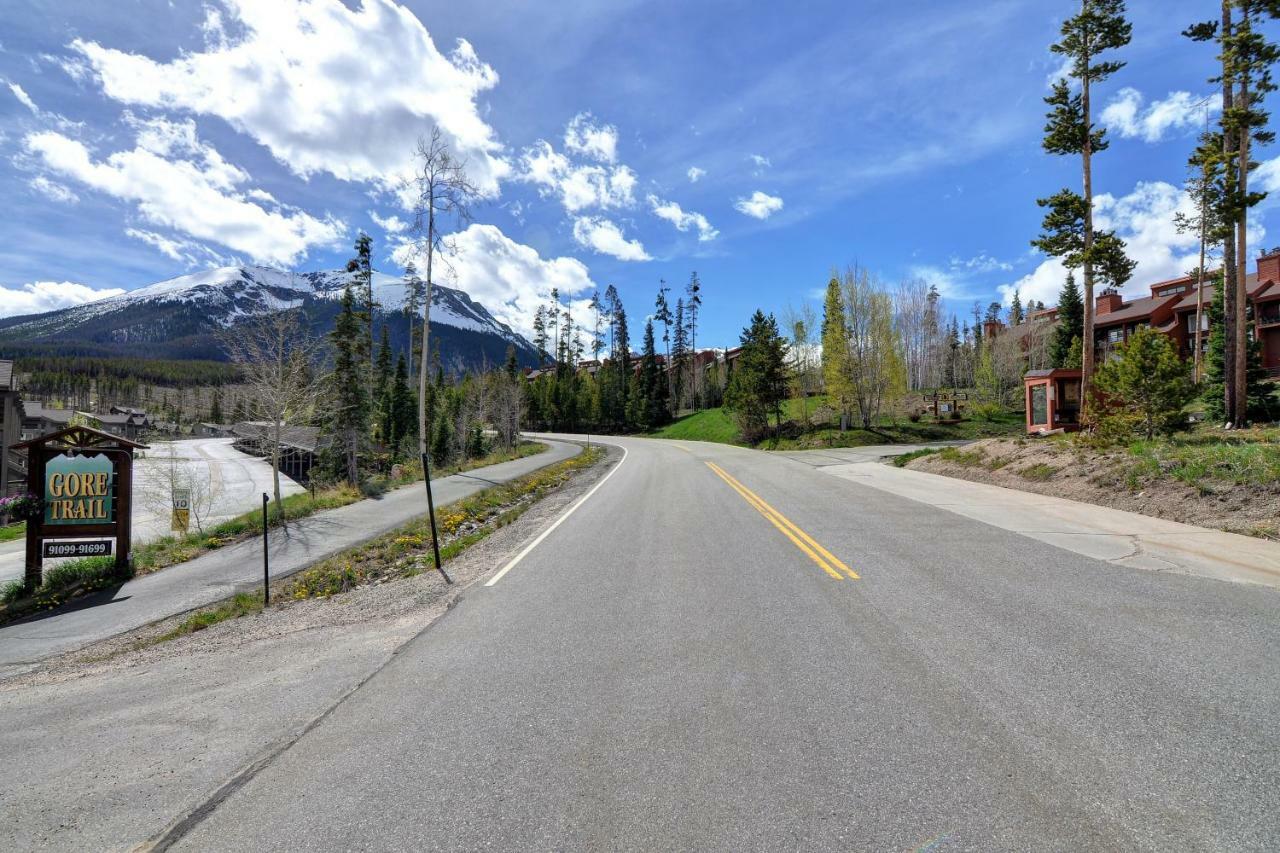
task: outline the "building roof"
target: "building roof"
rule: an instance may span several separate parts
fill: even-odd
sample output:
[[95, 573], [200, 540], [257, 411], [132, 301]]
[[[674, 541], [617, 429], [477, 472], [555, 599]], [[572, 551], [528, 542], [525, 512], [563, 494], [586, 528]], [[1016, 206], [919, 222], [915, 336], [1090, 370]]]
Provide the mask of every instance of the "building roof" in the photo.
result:
[[1103, 314], [1095, 314], [1095, 326], [1099, 327], [1134, 321], [1149, 317], [1160, 309], [1181, 300], [1182, 294], [1169, 296], [1140, 298], [1124, 304], [1116, 310]]
[[24, 401], [23, 407], [26, 418], [37, 419], [45, 419], [57, 423], [68, 423], [75, 414], [75, 411], [67, 409], [57, 409], [47, 408], [37, 402]]

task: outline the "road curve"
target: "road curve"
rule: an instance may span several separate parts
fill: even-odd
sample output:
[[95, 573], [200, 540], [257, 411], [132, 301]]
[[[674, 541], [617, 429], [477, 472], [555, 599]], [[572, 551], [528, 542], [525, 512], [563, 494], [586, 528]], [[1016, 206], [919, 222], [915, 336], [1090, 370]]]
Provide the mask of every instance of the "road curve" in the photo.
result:
[[606, 483], [492, 586], [474, 586], [451, 612], [303, 737], [189, 827], [178, 846], [215, 850], [544, 848], [804, 850], [1263, 849], [1280, 837], [1280, 623], [1275, 590], [1119, 568], [818, 472], [794, 460], [738, 448], [690, 442], [608, 439], [629, 454]]

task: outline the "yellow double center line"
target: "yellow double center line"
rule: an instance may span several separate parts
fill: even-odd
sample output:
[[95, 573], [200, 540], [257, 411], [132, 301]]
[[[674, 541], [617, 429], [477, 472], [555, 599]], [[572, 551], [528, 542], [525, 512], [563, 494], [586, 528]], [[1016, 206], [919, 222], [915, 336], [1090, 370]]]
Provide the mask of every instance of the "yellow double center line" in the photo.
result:
[[837, 558], [800, 528], [713, 462], [707, 461], [706, 465], [740, 495], [745, 501], [759, 512], [831, 577], [838, 580], [843, 580], [842, 571], [851, 579], [858, 579], [859, 575]]

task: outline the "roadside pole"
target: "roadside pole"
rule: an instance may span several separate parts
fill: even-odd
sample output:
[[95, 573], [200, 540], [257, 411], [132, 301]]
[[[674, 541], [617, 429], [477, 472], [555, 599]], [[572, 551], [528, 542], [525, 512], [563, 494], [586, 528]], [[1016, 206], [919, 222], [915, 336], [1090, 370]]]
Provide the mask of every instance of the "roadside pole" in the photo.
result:
[[429, 465], [429, 456], [426, 451], [421, 454], [427, 498], [431, 532], [432, 544], [435, 566], [437, 570], [448, 584], [452, 584], [452, 580], [445, 571], [442, 565], [438, 543], [438, 537], [435, 517]]
[[263, 564], [264, 576], [263, 599], [264, 608], [269, 606], [269, 570], [268, 537], [269, 530], [268, 525], [268, 515], [269, 495], [265, 491], [262, 496], [263, 502], [263, 513], [262, 517], [263, 531]]

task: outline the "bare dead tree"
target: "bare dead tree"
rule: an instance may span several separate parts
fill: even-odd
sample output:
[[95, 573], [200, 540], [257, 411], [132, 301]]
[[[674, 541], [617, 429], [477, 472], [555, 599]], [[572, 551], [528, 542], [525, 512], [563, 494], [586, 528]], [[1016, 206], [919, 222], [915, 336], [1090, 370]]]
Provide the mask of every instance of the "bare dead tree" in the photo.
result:
[[426, 406], [428, 378], [429, 328], [433, 295], [434, 271], [433, 264], [438, 254], [445, 262], [452, 250], [441, 237], [439, 223], [440, 218], [451, 218], [458, 222], [470, 221], [469, 200], [478, 193], [467, 177], [465, 160], [458, 159], [450, 150], [441, 131], [436, 126], [427, 137], [420, 137], [414, 154], [418, 165], [409, 185], [414, 193], [413, 255], [425, 258], [425, 294], [422, 324], [422, 356], [420, 360], [418, 406], [419, 455], [425, 454], [428, 446]]
[[279, 517], [284, 520], [280, 479], [280, 461], [285, 427], [305, 424], [313, 417], [320, 392], [319, 382], [312, 368], [319, 342], [311, 333], [307, 320], [299, 308], [267, 315], [236, 326], [224, 335], [225, 347], [233, 362], [240, 366], [245, 390], [245, 402], [254, 419], [263, 422], [262, 441], [271, 461], [275, 504]]

